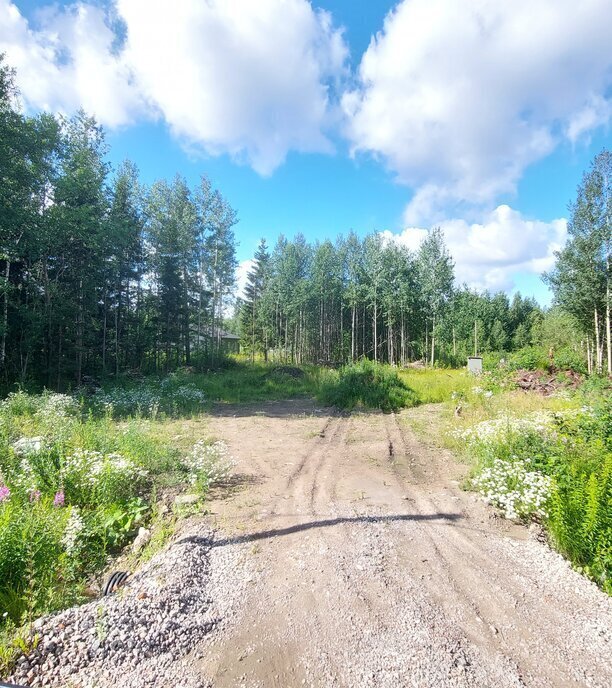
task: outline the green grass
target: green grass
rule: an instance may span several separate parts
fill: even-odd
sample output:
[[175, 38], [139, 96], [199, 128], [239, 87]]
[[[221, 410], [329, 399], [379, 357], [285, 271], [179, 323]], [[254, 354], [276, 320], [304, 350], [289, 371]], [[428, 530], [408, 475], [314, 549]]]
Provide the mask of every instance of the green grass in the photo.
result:
[[300, 397], [315, 396], [319, 384], [320, 370], [316, 366], [290, 367], [263, 363], [247, 364], [239, 363], [233, 367], [224, 371], [193, 375], [189, 378], [206, 394], [211, 402], [243, 403]]
[[350, 410], [359, 407], [389, 411], [394, 411], [404, 407], [415, 406], [419, 401], [419, 397], [412, 389], [401, 380], [396, 370], [390, 367], [365, 360], [354, 364], [345, 366], [338, 371], [328, 371], [321, 382], [318, 393], [318, 397], [321, 402], [328, 405]]
[[417, 394], [420, 403], [437, 403], [450, 401], [454, 394], [457, 397], [468, 394], [471, 389], [480, 382], [464, 370], [429, 368], [424, 369], [406, 369], [399, 372], [400, 379]]

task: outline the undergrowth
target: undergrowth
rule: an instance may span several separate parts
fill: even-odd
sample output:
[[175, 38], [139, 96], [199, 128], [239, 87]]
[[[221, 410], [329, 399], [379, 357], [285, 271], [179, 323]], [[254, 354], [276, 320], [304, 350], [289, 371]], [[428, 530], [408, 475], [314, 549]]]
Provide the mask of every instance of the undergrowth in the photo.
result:
[[[100, 417], [71, 396], [48, 393], [33, 395], [16, 392], [0, 403], [0, 675], [13, 655], [21, 627], [42, 614], [61, 609], [86, 599], [88, 582], [132, 539], [140, 527], [152, 521], [155, 514], [156, 495], [166, 487], [188, 484], [204, 497], [212, 484], [225, 478], [231, 465], [225, 446], [199, 440], [188, 450], [169, 433], [163, 423], [135, 416], [118, 423], [113, 417], [113, 409], [107, 408]], [[163, 529], [154, 539], [158, 543], [168, 533]]]
[[496, 396], [484, 403], [468, 403], [462, 416], [453, 418], [450, 443], [473, 459], [474, 467], [470, 485], [481, 493], [486, 501], [498, 507], [507, 518], [522, 520], [536, 519], [546, 528], [552, 544], [579, 570], [596, 582], [608, 593], [612, 595], [612, 406], [609, 383], [591, 380], [575, 392], [544, 398], [535, 393], [509, 392]]
[[401, 380], [395, 369], [366, 360], [354, 364], [345, 366], [337, 371], [330, 371], [326, 377], [321, 383], [318, 398], [322, 403], [344, 409], [353, 409], [357, 407], [394, 411], [404, 407], [413, 406], [420, 402], [417, 394]]

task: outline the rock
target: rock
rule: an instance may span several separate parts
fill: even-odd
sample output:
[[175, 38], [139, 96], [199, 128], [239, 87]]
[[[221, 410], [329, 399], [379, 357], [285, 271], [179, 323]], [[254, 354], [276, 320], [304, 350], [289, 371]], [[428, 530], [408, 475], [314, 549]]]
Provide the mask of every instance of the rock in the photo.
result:
[[175, 497], [174, 502], [175, 505], [180, 506], [190, 505], [197, 504], [201, 500], [201, 496], [198, 494], [182, 494], [184, 495], [179, 495]]
[[137, 535], [132, 544], [132, 551], [135, 555], [142, 550], [148, 543], [151, 539], [151, 531], [143, 527], [140, 527]]

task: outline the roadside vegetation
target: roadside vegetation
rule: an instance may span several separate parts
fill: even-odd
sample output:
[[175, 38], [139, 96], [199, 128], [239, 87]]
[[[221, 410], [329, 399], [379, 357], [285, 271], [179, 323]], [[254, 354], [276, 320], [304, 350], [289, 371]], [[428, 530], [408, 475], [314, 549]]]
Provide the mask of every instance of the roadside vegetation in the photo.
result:
[[546, 396], [537, 391], [525, 391], [515, 388], [516, 374], [506, 369], [472, 379], [472, 389], [454, 395], [454, 399], [445, 407], [445, 444], [464, 457], [473, 467], [465, 486], [476, 491], [504, 517], [513, 521], [536, 522], [543, 528], [553, 546], [608, 593], [612, 595], [612, 385], [604, 378], [591, 377], [576, 388], [566, 385], [566, 374], [558, 373], [556, 391]]
[[[198, 440], [186, 447], [175, 434], [172, 414], [193, 414], [203, 401], [200, 389], [169, 384], [147, 387], [142, 391], [119, 389], [85, 399], [56, 393], [30, 394], [23, 392], [11, 393], [0, 405], [0, 669], [6, 668], [19, 645], [33, 640], [26, 631], [17, 630], [42, 615], [85, 600], [96, 592], [99, 575], [135, 536], [141, 527], [147, 526], [153, 534], [149, 548], [158, 546], [168, 535], [173, 525], [172, 496], [183, 489], [204, 498], [211, 486], [225, 480], [232, 463], [224, 443]], [[171, 499], [161, 509], [167, 494]]]

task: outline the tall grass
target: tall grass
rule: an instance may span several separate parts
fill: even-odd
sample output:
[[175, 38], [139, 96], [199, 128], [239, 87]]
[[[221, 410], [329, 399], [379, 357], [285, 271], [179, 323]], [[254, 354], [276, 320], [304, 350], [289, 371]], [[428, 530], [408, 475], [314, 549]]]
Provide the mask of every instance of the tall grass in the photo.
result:
[[404, 407], [416, 405], [419, 401], [417, 394], [402, 381], [396, 371], [390, 367], [375, 363], [364, 359], [358, 363], [346, 366], [337, 371], [329, 371], [327, 375], [321, 382], [318, 395], [319, 400], [325, 404], [351, 410], [357, 407], [361, 407], [386, 411], [394, 411]]
[[445, 402], [469, 393], [469, 391], [479, 382], [464, 370], [436, 368], [426, 368], [424, 369], [406, 369], [399, 371], [398, 375], [405, 384], [415, 391], [418, 396], [420, 403], [436, 403]]

